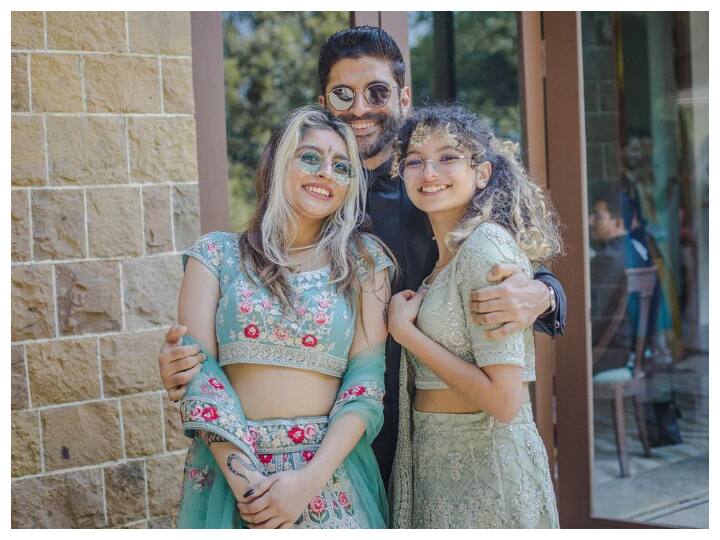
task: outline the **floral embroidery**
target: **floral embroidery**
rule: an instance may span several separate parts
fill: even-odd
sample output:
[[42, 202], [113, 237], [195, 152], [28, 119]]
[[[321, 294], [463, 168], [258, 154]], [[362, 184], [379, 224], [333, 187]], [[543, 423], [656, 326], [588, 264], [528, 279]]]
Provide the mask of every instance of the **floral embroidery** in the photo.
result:
[[258, 458], [262, 464], [269, 464], [272, 460], [274, 455], [270, 454], [258, 454]]
[[219, 390], [221, 390], [225, 388], [223, 384], [219, 381], [213, 377], [209, 377], [208, 380], [209, 384], [213, 387]]
[[285, 328], [281, 327], [277, 327], [274, 331], [274, 334], [276, 338], [282, 341], [284, 341], [288, 339], [288, 332]]
[[338, 494], [338, 500], [341, 506], [346, 510], [350, 508], [350, 502], [348, 497], [346, 493], [342, 491]]
[[305, 437], [306, 437], [310, 439], [314, 438], [317, 432], [316, 428], [312, 425], [307, 425], [304, 427], [304, 431]]
[[251, 339], [256, 339], [260, 336], [260, 332], [258, 328], [255, 324], [251, 324], [247, 326], [246, 326], [244, 330], [244, 332], [245, 336]]
[[219, 417], [217, 409], [214, 407], [210, 406], [204, 408], [201, 413], [202, 418], [207, 421], [212, 421], [218, 419]]
[[239, 304], [238, 305], [238, 311], [246, 314], [251, 312], [252, 310], [252, 304], [248, 301], [244, 301]]
[[243, 288], [240, 292], [241, 295], [245, 298], [249, 298], [253, 296], [253, 291], [248, 288]]
[[330, 319], [327, 314], [321, 312], [321, 313], [316, 314], [315, 318], [315, 322], [318, 324], [322, 325], [327, 324], [330, 320]]
[[302, 337], [302, 344], [307, 347], [316, 347], [318, 341], [316, 337], [310, 334], [308, 334]]
[[325, 522], [329, 517], [329, 513], [327, 510], [327, 506], [324, 499], [320, 494], [312, 499], [308, 505], [309, 512], [309, 516], [312, 521], [319, 523]]
[[288, 431], [288, 435], [292, 441], [298, 444], [302, 443], [305, 439], [305, 432], [302, 428], [298, 426], [294, 426]]
[[315, 451], [303, 451], [302, 450], [301, 455], [305, 462], [310, 462], [314, 456], [315, 455]]
[[196, 468], [190, 468], [187, 475], [188, 479], [193, 482], [192, 488], [198, 491], [202, 491], [203, 489], [211, 487], [214, 480], [214, 470], [208, 471], [208, 465], [202, 469]]
[[366, 391], [366, 387], [361, 385], [356, 385], [358, 386], [351, 386], [348, 390], [349, 393], [355, 396], [359, 396], [364, 394]]
[[368, 384], [364, 385], [353, 385], [339, 395], [330, 413], [330, 418], [346, 403], [360, 399], [369, 399], [378, 401], [382, 403], [384, 396], [384, 386], [376, 384]]

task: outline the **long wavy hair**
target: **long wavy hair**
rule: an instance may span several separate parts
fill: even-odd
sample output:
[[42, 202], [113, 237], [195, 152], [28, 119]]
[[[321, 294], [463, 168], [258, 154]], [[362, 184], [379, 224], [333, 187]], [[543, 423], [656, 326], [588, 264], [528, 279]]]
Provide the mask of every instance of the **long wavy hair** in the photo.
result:
[[258, 204], [247, 230], [240, 238], [241, 259], [250, 276], [256, 276], [285, 307], [291, 306], [293, 299], [293, 292], [288, 282], [290, 262], [287, 249], [297, 235], [297, 216], [288, 196], [286, 179], [297, 149], [308, 130], [317, 129], [330, 130], [338, 134], [345, 143], [353, 173], [345, 198], [340, 207], [324, 220], [318, 239], [318, 251], [326, 254], [329, 260], [331, 282], [336, 283], [338, 291], [354, 307], [360, 286], [355, 269], [358, 256], [365, 260], [370, 269], [374, 269], [374, 261], [367, 249], [362, 237], [368, 235], [368, 221], [364, 210], [367, 190], [360, 154], [353, 134], [349, 126], [318, 106], [305, 106], [292, 111], [272, 134], [263, 151], [256, 170], [255, 181]]
[[533, 263], [551, 259], [563, 253], [563, 245], [558, 218], [551, 201], [537, 185], [531, 181], [516, 155], [516, 146], [510, 141], [498, 139], [486, 123], [482, 121], [470, 110], [460, 104], [434, 104], [414, 110], [401, 127], [394, 148], [397, 162], [406, 156], [410, 140], [417, 126], [421, 124], [432, 131], [449, 134], [457, 140], [461, 148], [471, 154], [473, 166], [486, 161], [491, 164], [492, 172], [485, 188], [477, 190], [470, 201], [464, 214], [457, 226], [444, 240], [449, 248], [456, 249], [483, 222], [495, 222], [511, 232], [519, 245]]

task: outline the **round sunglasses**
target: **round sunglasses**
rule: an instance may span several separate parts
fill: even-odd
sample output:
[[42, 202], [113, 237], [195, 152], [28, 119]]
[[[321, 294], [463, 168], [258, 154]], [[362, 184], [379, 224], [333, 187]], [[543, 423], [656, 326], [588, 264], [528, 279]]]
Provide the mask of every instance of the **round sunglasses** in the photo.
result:
[[[307, 174], [317, 174], [324, 166], [326, 162], [321, 154], [313, 150], [305, 150], [298, 157], [301, 170]], [[332, 177], [338, 184], [343, 185], [349, 184], [351, 179], [354, 175], [352, 166], [349, 161], [341, 160], [331, 162], [332, 173]]]
[[[384, 83], [372, 83], [365, 88], [362, 92], [365, 100], [371, 107], [380, 108], [386, 105], [390, 98], [393, 88], [400, 88], [398, 87], [392, 87]], [[353, 105], [357, 95], [354, 89], [347, 86], [338, 86], [326, 95], [329, 103], [335, 110], [342, 111], [349, 110]]]

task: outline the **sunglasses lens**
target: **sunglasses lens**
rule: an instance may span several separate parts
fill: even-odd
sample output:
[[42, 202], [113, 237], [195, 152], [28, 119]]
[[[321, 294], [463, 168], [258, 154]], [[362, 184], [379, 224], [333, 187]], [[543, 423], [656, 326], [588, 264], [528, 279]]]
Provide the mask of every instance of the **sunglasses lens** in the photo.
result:
[[355, 95], [353, 90], [348, 87], [339, 87], [332, 90], [328, 96], [328, 101], [333, 108], [337, 110], [346, 110], [352, 107]]
[[378, 83], [367, 87], [364, 93], [366, 99], [369, 104], [375, 107], [382, 107], [387, 103], [390, 97], [391, 89], [386, 85]]
[[321, 157], [318, 153], [310, 151], [306, 151], [299, 156], [301, 168], [304, 172], [312, 174], [316, 173], [322, 166], [322, 161]]
[[352, 167], [350, 163], [345, 161], [341, 161], [333, 164], [333, 176], [335, 180], [339, 183], [343, 184], [348, 183], [352, 175]]

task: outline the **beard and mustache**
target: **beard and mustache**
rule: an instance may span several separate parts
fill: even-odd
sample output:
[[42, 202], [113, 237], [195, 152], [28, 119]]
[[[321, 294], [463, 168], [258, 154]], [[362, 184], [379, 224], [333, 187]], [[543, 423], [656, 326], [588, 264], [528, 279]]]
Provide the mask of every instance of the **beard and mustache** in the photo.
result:
[[360, 117], [353, 115], [338, 115], [341, 120], [350, 125], [355, 121], [372, 121], [377, 123], [379, 128], [379, 134], [375, 135], [374, 141], [371, 136], [361, 136], [355, 135], [361, 155], [364, 160], [375, 156], [391, 144], [395, 139], [401, 124], [401, 118], [379, 113], [370, 113]]

